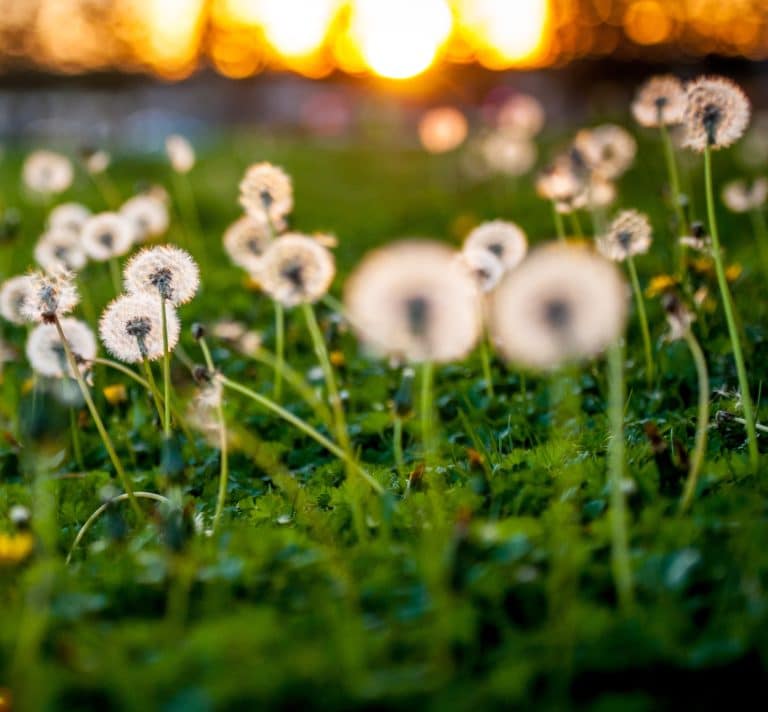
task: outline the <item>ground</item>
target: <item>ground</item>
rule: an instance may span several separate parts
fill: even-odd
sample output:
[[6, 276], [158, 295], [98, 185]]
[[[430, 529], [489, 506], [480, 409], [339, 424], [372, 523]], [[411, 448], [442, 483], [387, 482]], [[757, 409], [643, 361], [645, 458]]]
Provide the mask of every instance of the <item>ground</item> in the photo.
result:
[[[191, 534], [189, 520], [198, 513], [209, 526], [216, 498], [219, 454], [202, 439], [182, 443], [186, 470], [179, 482], [190, 515], [183, 523], [158, 511], [140, 528], [128, 509], [115, 508], [93, 528], [68, 567], [63, 559], [112, 475], [108, 459], [86, 414], [79, 423], [86, 468], [81, 473], [70, 451], [68, 411], [26, 383], [31, 374], [23, 358], [4, 369], [0, 453], [0, 531], [11, 532], [6, 512], [19, 502], [35, 508], [37, 551], [27, 561], [0, 567], [0, 687], [26, 709], [249, 709], [254, 707], [483, 709], [505, 706], [596, 709], [657, 709], [681, 702], [701, 709], [728, 703], [739, 688], [758, 688], [768, 656], [768, 528], [765, 463], [752, 475], [739, 425], [714, 423], [701, 483], [690, 513], [678, 515], [680, 473], [672, 462], [692, 446], [696, 408], [696, 373], [684, 344], [663, 342], [666, 327], [658, 301], [648, 302], [660, 373], [653, 389], [645, 387], [639, 326], [634, 316], [628, 334], [626, 425], [631, 553], [637, 600], [632, 611], [619, 611], [611, 575], [606, 476], [605, 365], [601, 360], [560, 374], [528, 378], [494, 360], [495, 398], [486, 397], [478, 357], [437, 370], [436, 401], [440, 417], [439, 466], [422, 478], [418, 418], [406, 421], [407, 473], [392, 468], [391, 400], [400, 372], [361, 355], [350, 333], [331, 334], [331, 347], [345, 355], [340, 371], [354, 443], [387, 494], [381, 498], [353, 481], [345, 484], [343, 468], [321, 448], [234, 393], [226, 398], [234, 445], [228, 503], [220, 530], [212, 537]], [[182, 313], [185, 353], [203, 361], [187, 327], [226, 318], [240, 318], [259, 330], [271, 347], [271, 306], [225, 258], [219, 238], [237, 213], [237, 183], [248, 162], [267, 159], [286, 167], [296, 181], [295, 227], [338, 234], [336, 295], [345, 275], [369, 247], [403, 236], [433, 236], [456, 244], [478, 220], [502, 217], [519, 221], [535, 244], [554, 236], [549, 207], [535, 196], [530, 178], [471, 183], [460, 177], [456, 156], [432, 158], [384, 139], [327, 145], [308, 138], [237, 135], [209, 140], [192, 175], [205, 240], [191, 245], [202, 266], [202, 292]], [[166, 491], [157, 467], [161, 435], [147, 396], [112, 372], [96, 371], [99, 405], [138, 489]], [[748, 220], [719, 209], [728, 262], [744, 266], [733, 288], [747, 338], [750, 376], [756, 398], [766, 374], [765, 285]], [[622, 182], [620, 205], [650, 212], [657, 244], [638, 264], [643, 282], [674, 269], [660, 145], [645, 135], [637, 163]], [[4, 157], [0, 196], [23, 214], [21, 232], [0, 246], [4, 276], [25, 269], [45, 213], [19, 191], [19, 154]], [[723, 314], [718, 307], [697, 326], [711, 370], [712, 410], [737, 412], [736, 381]], [[140, 180], [172, 184], [163, 159], [118, 157], [110, 173], [126, 196]], [[268, 369], [214, 341], [214, 358], [226, 374], [268, 394], [273, 376]], [[288, 361], [303, 374], [316, 365], [299, 313], [289, 316]], [[94, 266], [87, 277], [96, 312], [112, 296], [107, 271]], [[99, 195], [83, 175], [67, 196], [99, 209]], [[665, 444], [680, 443], [682, 452], [654, 454], [646, 431], [653, 425]], [[114, 407], [103, 399], [101, 389], [124, 382], [128, 400]], [[367, 513], [362, 533], [354, 529], [349, 502], [363, 496]], [[731, 155], [716, 156], [717, 180], [739, 175]], [[173, 375], [180, 394], [193, 390], [187, 369], [177, 360]], [[5, 337], [23, 353], [25, 330], [3, 325]], [[700, 167], [693, 164], [690, 193], [703, 201]], [[288, 407], [318, 425], [311, 411], [290, 394]], [[177, 223], [170, 238], [187, 240]]]

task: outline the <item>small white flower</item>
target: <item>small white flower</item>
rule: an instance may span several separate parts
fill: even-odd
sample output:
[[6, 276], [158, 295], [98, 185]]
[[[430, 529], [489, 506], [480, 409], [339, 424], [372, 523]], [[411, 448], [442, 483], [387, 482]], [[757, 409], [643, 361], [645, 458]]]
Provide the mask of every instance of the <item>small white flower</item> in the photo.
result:
[[164, 235], [170, 226], [170, 218], [168, 208], [165, 202], [152, 194], [140, 194], [126, 201], [120, 209], [120, 214], [133, 226], [135, 242], [141, 242]]
[[95, 215], [87, 220], [82, 230], [81, 237], [83, 248], [88, 256], [93, 260], [103, 262], [124, 255], [129, 252], [134, 243], [134, 231], [130, 222], [118, 213], [106, 212]]
[[35, 247], [34, 256], [37, 263], [47, 271], [61, 271], [78, 272], [87, 264], [87, 257], [77, 233], [61, 228], [55, 228], [41, 237]]
[[166, 151], [172, 167], [177, 173], [185, 174], [190, 172], [194, 166], [196, 161], [196, 157], [194, 149], [189, 141], [184, 137], [178, 134], [174, 134], [167, 137], [165, 143]]
[[[44, 376], [58, 378], [66, 376], [73, 377], [58, 330], [54, 324], [39, 324], [30, 333], [26, 346], [26, 354], [32, 368], [38, 373]], [[89, 326], [80, 320], [65, 317], [60, 323], [71, 350], [82, 372], [88, 368], [88, 363], [96, 357], [97, 345], [95, 337]]]
[[199, 286], [199, 270], [196, 262], [188, 252], [174, 246], [167, 245], [143, 249], [127, 263], [124, 271], [125, 289], [130, 294], [146, 294], [162, 298], [176, 306], [189, 302], [195, 295]]
[[54, 152], [42, 150], [34, 152], [28, 156], [23, 166], [22, 175], [23, 181], [27, 188], [34, 192], [46, 195], [52, 195], [62, 193], [70, 187], [74, 178], [74, 173], [72, 165], [69, 159], [62, 155]]

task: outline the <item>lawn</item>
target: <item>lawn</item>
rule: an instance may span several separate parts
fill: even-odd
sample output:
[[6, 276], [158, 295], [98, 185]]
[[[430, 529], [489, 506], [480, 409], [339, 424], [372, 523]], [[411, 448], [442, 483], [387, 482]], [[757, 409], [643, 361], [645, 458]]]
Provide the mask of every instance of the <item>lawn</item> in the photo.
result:
[[[684, 342], [665, 342], [666, 322], [657, 298], [647, 299], [658, 372], [653, 388], [644, 382], [640, 328], [633, 312], [627, 338], [625, 424], [630, 550], [637, 599], [630, 611], [618, 606], [612, 573], [606, 454], [609, 437], [605, 360], [543, 376], [524, 374], [493, 359], [494, 397], [486, 395], [479, 356], [436, 369], [435, 404], [439, 417], [436, 465], [424, 474], [418, 413], [405, 417], [405, 470], [392, 466], [392, 400], [401, 383], [401, 370], [363, 355], [353, 335], [323, 305], [317, 309], [345, 397], [349, 431], [361, 460], [386, 492], [380, 496], [344, 475], [344, 466], [313, 441], [237, 394], [228, 392], [224, 403], [231, 441], [229, 486], [223, 520], [214, 537], [196, 531], [195, 522], [210, 523], [216, 500], [220, 453], [201, 436], [179, 436], [184, 471], [171, 479], [158, 469], [162, 437], [151, 399], [129, 379], [105, 368], [94, 371], [97, 404], [137, 490], [176, 493], [184, 513], [147, 506], [148, 520], [140, 525], [126, 505], [112, 505], [87, 534], [68, 566], [63, 562], [80, 527], [100, 503], [100, 492], [115, 477], [87, 410], [77, 414], [84, 469], [74, 459], [68, 410], [39, 386], [23, 356], [3, 367], [0, 412], [0, 532], [11, 533], [8, 510], [19, 503], [33, 509], [37, 551], [23, 562], [0, 564], [0, 698], [14, 697], [22, 709], [112, 709], [141, 710], [414, 708], [460, 710], [512, 707], [651, 710], [682, 704], [700, 709], [727, 705], [738, 689], [752, 688], [757, 707], [768, 656], [768, 522], [765, 461], [752, 473], [742, 427], [714, 414], [738, 413], [737, 382], [723, 313], [717, 301], [696, 326], [710, 369], [712, 425], [701, 480], [691, 509], [680, 515], [678, 505], [696, 420], [697, 374]], [[208, 140], [191, 175], [204, 238], [191, 240], [176, 218], [167, 239], [189, 247], [201, 265], [201, 292], [181, 310], [183, 352], [196, 364], [204, 359], [189, 327], [235, 318], [260, 331], [268, 348], [273, 344], [272, 305], [223, 254], [220, 236], [238, 214], [237, 185], [247, 165], [263, 159], [282, 166], [294, 179], [296, 206], [290, 223], [301, 231], [330, 231], [338, 235], [336, 297], [346, 276], [367, 250], [401, 236], [436, 237], [458, 246], [473, 224], [498, 217], [517, 221], [535, 244], [555, 237], [550, 207], [535, 195], [532, 178], [470, 182], [460, 176], [458, 155], [434, 157], [386, 138], [329, 143], [307, 138], [239, 133]], [[744, 267], [732, 286], [748, 346], [746, 355], [755, 401], [768, 374], [765, 283], [748, 219], [717, 206], [727, 263]], [[637, 162], [621, 182], [618, 205], [648, 212], [656, 234], [651, 253], [637, 260], [642, 285], [674, 268], [662, 149], [652, 134], [641, 133]], [[21, 228], [7, 230], [0, 254], [3, 278], [26, 270], [46, 213], [19, 189], [20, 151], [2, 158], [1, 204], [19, 209]], [[224, 373], [259, 392], [271, 393], [273, 371], [209, 335], [214, 360]], [[118, 156], [109, 172], [125, 197], [143, 180], [174, 187], [165, 159]], [[316, 358], [299, 313], [287, 313], [287, 362], [322, 393]], [[106, 268], [96, 263], [85, 272], [94, 315], [114, 296]], [[83, 174], [64, 197], [102, 210], [102, 198]], [[694, 160], [685, 175], [698, 219], [704, 219], [701, 165]], [[173, 360], [173, 381], [182, 403], [196, 388], [182, 359]], [[315, 413], [287, 387], [283, 405], [326, 433]], [[730, 152], [714, 156], [717, 182], [742, 173]], [[23, 355], [26, 330], [3, 323], [3, 338]], [[106, 400], [103, 389], [120, 384], [127, 390], [121, 402]], [[364, 502], [363, 528], [355, 526], [351, 501]], [[540, 150], [546, 158], [563, 137], [546, 135]], [[718, 296], [713, 274], [694, 277]]]

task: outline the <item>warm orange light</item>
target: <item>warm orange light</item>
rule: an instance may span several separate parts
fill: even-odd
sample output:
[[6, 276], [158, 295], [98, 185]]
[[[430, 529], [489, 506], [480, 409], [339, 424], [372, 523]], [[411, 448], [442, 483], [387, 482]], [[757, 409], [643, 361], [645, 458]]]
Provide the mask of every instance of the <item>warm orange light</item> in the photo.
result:
[[627, 8], [624, 19], [625, 28], [628, 36], [637, 43], [643, 45], [657, 44], [667, 40], [672, 30], [672, 23], [670, 18], [661, 3], [654, 0], [640, 0], [639, 2], [635, 2]]
[[259, 0], [258, 5], [260, 18], [259, 23], [262, 27], [267, 41], [280, 53], [289, 57], [304, 56], [317, 51], [323, 44], [332, 21], [339, 7], [339, 0]]
[[440, 107], [427, 111], [420, 120], [419, 127], [419, 136], [423, 147], [430, 153], [443, 153], [453, 150], [462, 144], [468, 135], [468, 122], [463, 113], [454, 107]]
[[458, 0], [458, 11], [461, 32], [466, 36], [470, 44], [475, 47], [480, 61], [492, 68], [502, 68], [530, 63], [539, 53], [546, 44], [547, 32], [550, 20], [550, 0]]
[[429, 68], [434, 61], [440, 48], [450, 35], [452, 27], [452, 14], [445, 0], [385, 0], [354, 0], [350, 34], [358, 43], [362, 57], [369, 68], [378, 75], [389, 78], [403, 79], [415, 76]]
[[205, 0], [146, 0], [145, 22], [148, 30], [148, 61], [159, 73], [172, 77], [185, 74], [192, 69], [198, 55], [205, 8]]

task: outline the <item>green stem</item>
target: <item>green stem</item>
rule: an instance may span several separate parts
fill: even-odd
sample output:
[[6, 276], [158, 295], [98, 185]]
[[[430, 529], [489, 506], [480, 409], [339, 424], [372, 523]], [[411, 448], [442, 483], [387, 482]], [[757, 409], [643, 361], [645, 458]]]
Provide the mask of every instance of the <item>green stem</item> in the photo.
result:
[[164, 438], [169, 439], [171, 435], [170, 402], [170, 355], [168, 335], [168, 329], [166, 307], [167, 303], [165, 297], [161, 296], [160, 304], [161, 308], [163, 347], [164, 412], [163, 425]]
[[684, 336], [696, 366], [698, 381], [698, 411], [694, 450], [684, 491], [680, 506], [681, 513], [686, 511], [691, 504], [696, 488], [706, 449], [709, 421], [709, 376], [705, 356], [697, 340], [689, 328]]
[[653, 356], [653, 349], [645, 303], [633, 257], [629, 255], [627, 262], [636, 303], [637, 306], [643, 341], [646, 364], [646, 378], [649, 388], [653, 384], [655, 373], [655, 366]]
[[493, 398], [494, 392], [490, 356], [487, 339], [485, 335], [483, 335], [480, 342], [480, 354], [484, 379], [485, 381], [487, 393], [489, 398]]
[[720, 290], [736, 366], [748, 439], [748, 446], [752, 469], [757, 471], [759, 456], [755, 426], [755, 416], [739, 334], [735, 312], [723, 262], [721, 246], [716, 218], [712, 174], [711, 148], [707, 146], [704, 151], [705, 165], [705, 181], [707, 210], [712, 242], [712, 249], [718, 283]]
[[624, 404], [623, 349], [621, 344], [617, 343], [610, 348], [608, 354], [609, 414], [611, 436], [608, 447], [608, 475], [610, 491], [610, 519], [612, 550], [612, 571], [620, 605], [625, 611], [632, 606], [634, 597], [629, 547], [626, 506], [623, 484], [625, 461], [624, 428]]
[[285, 350], [285, 311], [283, 305], [276, 300], [273, 302], [274, 306], [275, 328], [275, 358], [274, 377], [273, 394], [275, 401], [280, 402], [282, 399], [282, 386], [285, 358], [284, 354]]
[[[94, 511], [79, 530], [67, 556], [65, 563], [67, 566], [71, 562], [72, 556], [85, 535], [97, 520], [112, 504], [130, 499], [129, 495], [124, 493], [117, 496], [102, 505]], [[137, 491], [132, 495], [137, 499], [147, 499], [171, 505], [171, 501], [164, 496], [151, 492]]]
[[[221, 399], [219, 399], [216, 406], [217, 416], [219, 423], [220, 449], [220, 474], [216, 508], [212, 527], [214, 532], [217, 529], [226, 501], [229, 474], [228, 463], [228, 443], [226, 423]], [[206, 364], [207, 368], [213, 379], [216, 370], [212, 357], [205, 338], [201, 337], [199, 340]]]
[[163, 422], [164, 414], [163, 403], [152, 372], [151, 366], [148, 360], [146, 358], [142, 360], [142, 364], [146, 377], [146, 382], [149, 387], [148, 389], [151, 393], [160, 421]]
[[403, 419], [395, 413], [393, 421], [393, 453], [397, 471], [399, 475], [402, 475], [404, 471], [403, 436]]
[[343, 449], [349, 454], [351, 450], [344, 411], [325, 342], [322, 335], [312, 304], [304, 304], [303, 309], [306, 322], [313, 344], [314, 349], [324, 375], [328, 396], [334, 416], [337, 440]]
[[93, 400], [89, 389], [83, 378], [71, 348], [62, 328], [58, 317], [54, 317], [54, 322], [67, 357], [70, 369], [77, 382], [106, 450], [133, 508], [140, 520], [144, 519], [143, 514], [134, 495], [132, 487], [96, 407]]
[[566, 236], [562, 214], [557, 210], [557, 206], [555, 201], [551, 201], [552, 209], [556, 232], [558, 238], [561, 242], [566, 240]]
[[687, 258], [687, 248], [679, 242], [679, 237], [687, 230], [687, 223], [680, 200], [681, 191], [678, 167], [673, 144], [667, 127], [664, 123], [660, 123], [659, 127], [662, 140], [666, 166], [671, 194], [671, 198], [676, 221], [676, 230], [678, 234], [673, 235], [675, 248], [678, 253], [678, 267], [681, 278], [685, 275]]
[[348, 465], [352, 470], [369, 484], [376, 492], [382, 494], [385, 489], [362, 468], [343, 450], [307, 423], [296, 416], [292, 413], [268, 398], [220, 374], [216, 377], [221, 379], [223, 385], [244, 395], [292, 425], [313, 439], [335, 456]]
[[582, 228], [581, 223], [576, 210], [571, 210], [570, 217], [576, 238], [583, 239], [584, 233]]
[[421, 375], [421, 390], [420, 409], [423, 455], [426, 468], [431, 464], [435, 454], [434, 427], [434, 413], [433, 392], [434, 370], [432, 361], [426, 361], [422, 364]]

